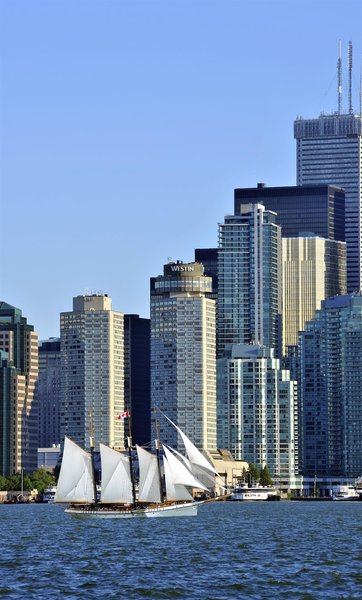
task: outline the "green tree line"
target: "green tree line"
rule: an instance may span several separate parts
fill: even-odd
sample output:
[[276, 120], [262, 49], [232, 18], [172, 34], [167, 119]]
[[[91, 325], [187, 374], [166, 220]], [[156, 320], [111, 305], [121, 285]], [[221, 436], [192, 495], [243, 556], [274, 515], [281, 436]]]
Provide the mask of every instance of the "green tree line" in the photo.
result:
[[251, 484], [259, 484], [264, 487], [274, 485], [268, 468], [266, 465], [259, 470], [257, 466], [251, 463], [248, 467], [248, 471], [244, 470], [242, 478], [245, 482], [246, 481]]
[[[39, 493], [43, 493], [45, 489], [55, 485], [55, 480], [54, 475], [43, 468], [39, 468], [30, 475], [26, 474], [23, 477], [23, 487], [24, 491], [30, 491], [34, 489], [37, 489]], [[20, 473], [5, 477], [0, 474], [0, 491], [6, 491], [10, 490], [19, 491], [22, 489], [22, 477]]]

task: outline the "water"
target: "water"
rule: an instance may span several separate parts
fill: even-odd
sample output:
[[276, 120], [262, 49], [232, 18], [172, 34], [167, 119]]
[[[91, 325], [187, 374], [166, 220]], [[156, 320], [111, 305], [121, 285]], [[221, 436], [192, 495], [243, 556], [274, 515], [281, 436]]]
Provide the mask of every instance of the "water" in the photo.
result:
[[1, 549], [0, 554], [0, 598], [19, 599], [165, 599], [209, 600], [291, 598], [310, 600], [319, 598], [362, 599], [362, 502], [343, 503], [331, 502], [225, 503], [208, 504], [199, 509], [198, 517], [161, 519], [97, 520], [65, 514], [61, 505], [38, 505], [0, 506]]

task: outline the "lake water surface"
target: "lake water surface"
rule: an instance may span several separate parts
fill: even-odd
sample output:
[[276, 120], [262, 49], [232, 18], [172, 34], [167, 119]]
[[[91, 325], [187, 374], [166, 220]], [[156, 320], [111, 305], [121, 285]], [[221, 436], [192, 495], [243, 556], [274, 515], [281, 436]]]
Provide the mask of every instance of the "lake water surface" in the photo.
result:
[[237, 598], [259, 599], [276, 598], [294, 598], [307, 600], [317, 598], [362, 599], [362, 502], [269, 502], [240, 503], [222, 502], [201, 506], [198, 517], [159, 519], [92, 519], [65, 514], [63, 507], [56, 505], [0, 505], [0, 598], [21, 599], [157, 599], [223, 600]]

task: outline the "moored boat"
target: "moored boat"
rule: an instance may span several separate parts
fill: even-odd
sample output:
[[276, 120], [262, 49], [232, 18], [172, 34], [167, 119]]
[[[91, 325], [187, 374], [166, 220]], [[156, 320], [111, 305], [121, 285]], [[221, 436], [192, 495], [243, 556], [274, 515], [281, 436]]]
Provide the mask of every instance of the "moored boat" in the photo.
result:
[[269, 487], [264, 487], [256, 485], [249, 487], [247, 483], [242, 483], [234, 488], [231, 493], [230, 500], [237, 501], [259, 501], [276, 500], [280, 500], [280, 496], [275, 488]]
[[340, 485], [334, 487], [332, 493], [332, 500], [339, 501], [344, 501], [359, 500], [360, 496], [355, 486], [351, 485]]

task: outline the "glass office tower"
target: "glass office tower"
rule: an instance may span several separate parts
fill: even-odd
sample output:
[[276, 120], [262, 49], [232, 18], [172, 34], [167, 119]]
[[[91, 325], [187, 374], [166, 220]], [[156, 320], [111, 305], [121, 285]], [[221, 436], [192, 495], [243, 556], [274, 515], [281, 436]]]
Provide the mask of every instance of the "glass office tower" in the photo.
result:
[[0, 302], [0, 344], [1, 358], [0, 381], [0, 473], [6, 476], [23, 471], [29, 473], [37, 468], [38, 428], [38, 407], [35, 392], [38, 376], [38, 337], [34, 330], [33, 326], [29, 325], [21, 310], [4, 302]]
[[304, 233], [312, 234], [329, 239], [344, 241], [345, 237], [345, 193], [341, 188], [330, 185], [309, 185], [274, 187], [269, 187], [260, 182], [255, 188], [239, 188], [234, 190], [234, 213], [238, 214], [241, 204], [252, 203], [260, 203], [268, 210], [277, 212], [276, 223], [282, 227], [282, 237], [296, 237]]
[[239, 206], [239, 213], [232, 216], [226, 216], [224, 223], [219, 225], [218, 276], [218, 317], [217, 321], [218, 335], [217, 357], [221, 358], [227, 345], [243, 343], [258, 343], [274, 349], [276, 357], [281, 357], [282, 338], [281, 325], [281, 228], [276, 223], [276, 215], [259, 204], [248, 204]]
[[296, 140], [297, 164], [297, 185], [326, 183], [343, 188], [345, 192], [345, 240], [347, 244], [347, 283], [348, 291], [359, 291], [361, 287], [362, 262], [361, 257], [362, 248], [361, 244], [362, 204], [362, 117], [358, 114], [340, 114], [336, 113], [331, 115], [322, 115], [318, 118], [312, 119], [297, 118], [294, 124], [294, 136]]
[[314, 320], [307, 323], [304, 331], [300, 335], [299, 351], [300, 355], [300, 368], [302, 421], [303, 473], [310, 476], [321, 475], [352, 477], [360, 477], [362, 472], [362, 420], [361, 401], [362, 379], [362, 296], [358, 294], [349, 294], [335, 297], [324, 301]]

